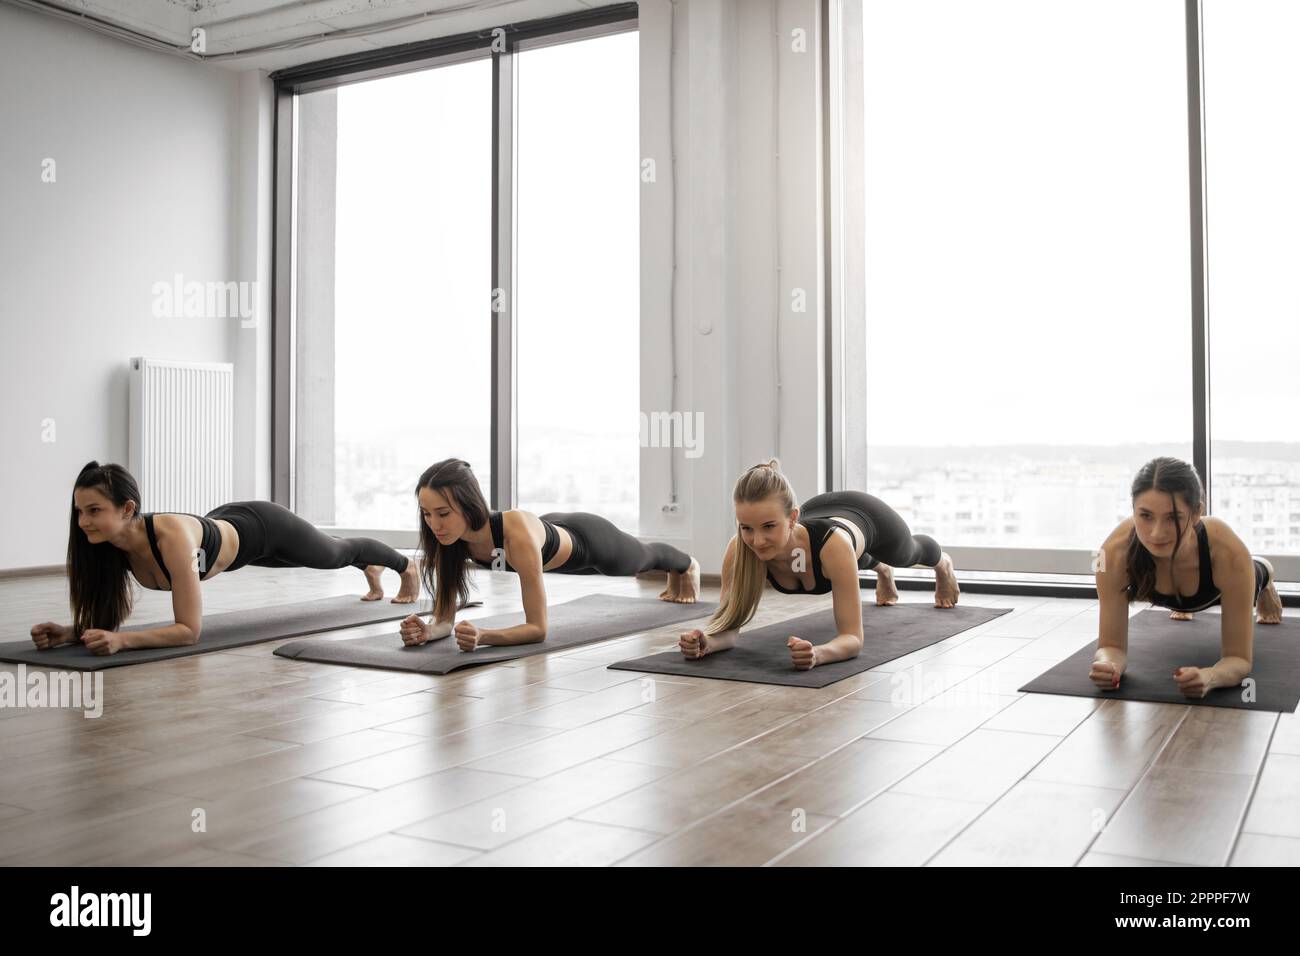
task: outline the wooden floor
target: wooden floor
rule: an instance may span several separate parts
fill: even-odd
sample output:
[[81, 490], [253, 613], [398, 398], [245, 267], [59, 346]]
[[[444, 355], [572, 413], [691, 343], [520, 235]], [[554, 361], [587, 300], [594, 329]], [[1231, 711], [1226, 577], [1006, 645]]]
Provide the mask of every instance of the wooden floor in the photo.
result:
[[[267, 644], [104, 671], [105, 714], [92, 720], [73, 710], [0, 709], [0, 863], [8, 865], [558, 864], [921, 865], [1295, 865], [1300, 862], [1300, 726], [1295, 715], [1016, 693], [1016, 688], [1096, 637], [1096, 602], [967, 594], [963, 603], [1015, 608], [1012, 613], [886, 665], [818, 690], [607, 671], [609, 662], [675, 646], [679, 625], [564, 652], [434, 677], [284, 660]], [[207, 613], [361, 591], [360, 573], [249, 568], [203, 585]], [[40, 619], [67, 621], [63, 579], [53, 577], [0, 580], [2, 640], [21, 638]], [[593, 591], [652, 596], [660, 589], [647, 581], [547, 575], [551, 603]], [[478, 573], [481, 614], [520, 609], [514, 575]], [[830, 597], [790, 597], [768, 592], [756, 625], [830, 606]], [[168, 595], [145, 592], [133, 622], [168, 617]], [[333, 633], [348, 637], [395, 631], [395, 623]], [[904, 600], [930, 601], [924, 592], [904, 592]]]

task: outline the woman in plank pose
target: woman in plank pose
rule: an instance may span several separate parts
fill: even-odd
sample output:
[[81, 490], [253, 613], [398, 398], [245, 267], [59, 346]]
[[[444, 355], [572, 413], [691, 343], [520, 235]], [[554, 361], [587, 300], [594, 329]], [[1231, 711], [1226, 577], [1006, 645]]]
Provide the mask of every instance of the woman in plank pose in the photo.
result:
[[740, 629], [751, 619], [759, 604], [765, 580], [782, 593], [832, 594], [838, 636], [820, 646], [793, 635], [787, 639], [793, 667], [800, 670], [856, 657], [864, 643], [858, 570], [873, 569], [877, 571], [876, 604], [894, 605], [898, 598], [891, 567], [933, 567], [936, 575], [935, 607], [953, 608], [959, 599], [959, 588], [950, 557], [927, 535], [913, 535], [903, 519], [878, 498], [854, 490], [818, 494], [797, 508], [793, 490], [774, 459], [749, 468], [737, 481], [733, 494], [737, 531], [730, 541], [723, 559], [721, 599], [717, 612], [705, 627], [682, 634], [678, 643], [684, 656], [693, 660], [734, 646]]
[[[202, 611], [200, 582], [250, 564], [266, 567], [340, 568], [351, 565], [363, 570], [370, 589], [360, 600], [377, 601], [384, 597], [380, 579], [385, 566], [401, 574], [402, 584], [392, 603], [413, 603], [420, 595], [420, 578], [416, 564], [387, 545], [369, 538], [338, 538], [327, 535], [284, 507], [265, 500], [225, 503], [203, 516], [180, 513], [142, 513], [139, 485], [121, 465], [92, 462], [83, 467], [74, 484], [67, 551], [67, 567], [73, 623], [69, 626], [46, 621], [31, 628], [31, 637], [39, 650], [79, 641], [96, 654], [106, 655], [129, 649], [191, 645], [200, 639]], [[133, 607], [130, 576], [146, 589], [171, 591], [175, 623], [161, 628], [119, 632]]]
[[1135, 600], [1169, 608], [1173, 619], [1190, 620], [1194, 613], [1219, 604], [1222, 608], [1220, 660], [1209, 666], [1180, 665], [1171, 676], [1186, 698], [1202, 698], [1212, 688], [1239, 685], [1252, 669], [1253, 624], [1280, 624], [1282, 606], [1274, 584], [1271, 563], [1251, 555], [1243, 542], [1224, 521], [1204, 514], [1204, 486], [1193, 466], [1174, 457], [1158, 457], [1144, 464], [1130, 486], [1133, 513], [1117, 526], [1103, 544], [1095, 578], [1100, 607], [1099, 642], [1089, 676], [1102, 689], [1118, 688], [1127, 658], [1128, 605]]
[[[432, 624], [412, 614], [400, 624], [401, 639], [409, 647], [454, 634], [460, 650], [471, 651], [480, 645], [511, 645], [544, 641], [547, 624], [543, 572], [624, 576], [653, 570], [667, 572], [667, 588], [658, 596], [665, 601], [694, 604], [699, 594], [700, 567], [696, 559], [664, 543], [645, 544], [597, 515], [583, 512], [536, 514], [521, 510], [491, 512], [468, 462], [452, 458], [433, 464], [420, 477], [416, 489], [421, 521], [420, 537], [426, 586], [435, 596]], [[469, 596], [469, 563], [496, 570], [514, 571], [519, 575], [526, 622], [498, 630], [481, 630], [469, 621], [454, 622], [455, 609]]]

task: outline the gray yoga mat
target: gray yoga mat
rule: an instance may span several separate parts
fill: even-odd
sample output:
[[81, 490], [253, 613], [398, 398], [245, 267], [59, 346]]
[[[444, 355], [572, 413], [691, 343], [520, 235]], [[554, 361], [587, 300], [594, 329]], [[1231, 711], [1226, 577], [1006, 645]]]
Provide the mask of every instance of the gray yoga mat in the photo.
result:
[[[649, 629], [711, 615], [717, 606], [711, 603], [679, 604], [651, 598], [636, 598], [607, 595], [590, 595], [547, 607], [547, 637], [540, 643], [506, 646], [481, 646], [471, 652], [461, 652], [453, 635], [411, 648], [403, 645], [397, 633], [346, 640], [306, 640], [283, 645], [274, 651], [275, 655], [310, 661], [445, 675], [457, 669], [530, 656], [573, 647]], [[523, 611], [473, 620], [480, 629], [504, 628], [525, 622]]]
[[864, 645], [858, 657], [801, 671], [793, 669], [786, 641], [791, 634], [820, 645], [838, 633], [833, 612], [829, 609], [742, 632], [734, 648], [691, 661], [675, 650], [612, 664], [608, 668], [672, 675], [684, 675], [760, 683], [819, 688], [828, 685], [930, 645], [1008, 613], [1011, 609], [964, 606], [941, 610], [928, 604], [905, 603], [883, 607], [864, 603]]
[[[19, 663], [71, 670], [95, 670], [188, 656], [340, 628], [401, 619], [413, 613], [432, 613], [432, 601], [428, 599], [410, 604], [392, 604], [389, 599], [365, 603], [355, 595], [343, 595], [312, 601], [248, 609], [205, 616], [198, 644], [177, 647], [128, 650], [105, 656], [94, 655], [79, 642], [39, 651], [30, 640], [0, 644], [0, 661]], [[120, 628], [123, 633], [165, 626], [173, 622], [165, 621]], [[466, 606], [482, 606], [476, 600]]]
[[[1172, 621], [1167, 610], [1145, 610], [1129, 619], [1127, 662], [1118, 689], [1099, 689], [1087, 678], [1097, 645], [1094, 640], [1019, 689], [1023, 692], [1173, 703], [1292, 713], [1300, 702], [1300, 621], [1284, 618], [1280, 625], [1255, 625], [1252, 658], [1251, 686], [1212, 688], [1203, 699], [1185, 698], [1171, 675], [1178, 666], [1210, 666], [1221, 657], [1221, 613], [1199, 612], [1192, 621]], [[1254, 700], [1242, 699], [1253, 692]]]

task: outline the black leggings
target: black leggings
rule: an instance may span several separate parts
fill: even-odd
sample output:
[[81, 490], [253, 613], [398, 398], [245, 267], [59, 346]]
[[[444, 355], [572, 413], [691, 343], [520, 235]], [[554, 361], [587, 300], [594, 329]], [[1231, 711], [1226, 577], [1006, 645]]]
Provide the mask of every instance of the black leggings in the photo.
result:
[[1257, 604], [1259, 596], [1268, 583], [1269, 576], [1269, 572], [1267, 567], [1257, 559], [1252, 558], [1252, 562], [1255, 575], [1255, 584], [1254, 603]]
[[607, 519], [590, 513], [575, 512], [571, 513], [548, 513], [540, 518], [569, 531], [573, 545], [571, 556], [564, 564], [547, 573], [588, 574], [602, 574], [610, 576], [629, 576], [648, 571], [657, 570], [683, 573], [690, 567], [690, 556], [665, 543], [645, 543], [619, 529]]
[[882, 561], [889, 566], [903, 568], [919, 565], [934, 567], [941, 561], [942, 553], [939, 544], [931, 537], [921, 534], [914, 535], [902, 517], [880, 499], [862, 492], [845, 490], [816, 495], [805, 502], [800, 510], [800, 517], [838, 517], [847, 519], [857, 526], [865, 543], [857, 567], [866, 570], [873, 568]]
[[369, 538], [339, 538], [321, 532], [310, 523], [279, 504], [261, 500], [228, 503], [210, 511], [206, 517], [229, 521], [237, 530], [240, 542], [236, 558], [227, 570], [236, 570], [248, 564], [273, 568], [296, 567], [331, 569], [351, 566], [363, 569], [371, 565], [381, 565], [402, 573], [408, 565], [408, 558], [382, 542]]

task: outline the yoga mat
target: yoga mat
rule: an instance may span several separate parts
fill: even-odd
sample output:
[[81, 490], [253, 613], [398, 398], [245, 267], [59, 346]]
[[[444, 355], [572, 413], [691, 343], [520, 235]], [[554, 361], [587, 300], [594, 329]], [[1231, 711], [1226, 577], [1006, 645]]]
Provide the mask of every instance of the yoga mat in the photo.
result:
[[1129, 619], [1127, 663], [1118, 688], [1110, 690], [1099, 689], [1087, 678], [1097, 645], [1095, 640], [1020, 688], [1022, 692], [1173, 703], [1292, 713], [1300, 702], [1300, 620], [1284, 618], [1280, 625], [1255, 625], [1252, 658], [1253, 701], [1243, 699], [1249, 688], [1244, 685], [1211, 689], [1203, 699], [1187, 698], [1178, 689], [1172, 675], [1177, 666], [1211, 666], [1221, 657], [1221, 613], [1199, 612], [1192, 621], [1172, 621], [1167, 610], [1145, 610]]
[[[363, 602], [355, 595], [343, 595], [312, 601], [248, 609], [205, 616], [197, 644], [179, 647], [126, 650], [113, 655], [94, 655], [79, 642], [39, 651], [29, 638], [19, 642], [0, 644], [0, 661], [72, 670], [95, 670], [188, 656], [345, 627], [401, 619], [413, 613], [432, 613], [432, 601], [428, 599], [410, 604], [392, 604], [388, 598], [374, 602]], [[170, 625], [171, 621], [119, 628], [121, 632], [137, 631]], [[482, 606], [476, 600], [466, 606]]]
[[752, 630], [743, 630], [734, 648], [691, 661], [675, 650], [612, 664], [608, 668], [814, 688], [823, 687], [935, 643], [1010, 612], [1009, 608], [1002, 609], [966, 606], [940, 610], [928, 604], [912, 603], [882, 606], [864, 604], [864, 645], [858, 657], [851, 660], [819, 665], [803, 672], [792, 667], [786, 640], [791, 634], [820, 645], [836, 636], [837, 630], [833, 610], [828, 609]]
[[[457, 669], [530, 656], [568, 648], [711, 615], [717, 606], [711, 603], [679, 604], [651, 598], [636, 598], [607, 595], [591, 595], [547, 607], [547, 637], [540, 643], [506, 646], [481, 646], [471, 652], [461, 652], [453, 635], [411, 648], [402, 644], [398, 633], [335, 641], [313, 640], [289, 643], [274, 650], [276, 655], [302, 660], [445, 675]], [[523, 611], [473, 620], [480, 629], [497, 629], [525, 623]]]

